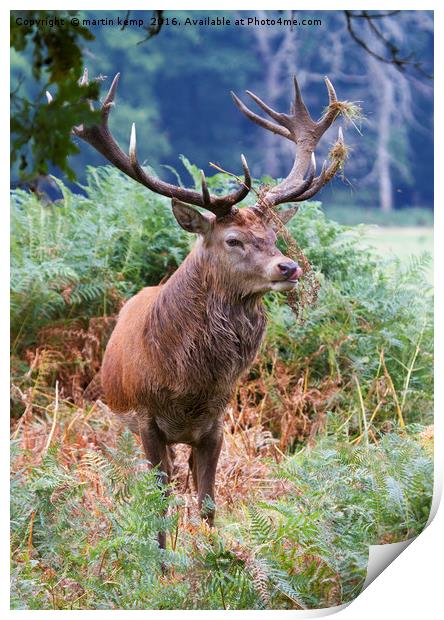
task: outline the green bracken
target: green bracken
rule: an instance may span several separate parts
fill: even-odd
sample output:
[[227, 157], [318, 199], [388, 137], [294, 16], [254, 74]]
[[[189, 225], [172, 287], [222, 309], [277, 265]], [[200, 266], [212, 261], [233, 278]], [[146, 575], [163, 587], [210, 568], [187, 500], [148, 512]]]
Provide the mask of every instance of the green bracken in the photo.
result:
[[[161, 493], [130, 431], [117, 430], [93, 403], [84, 402], [71, 388], [76, 373], [89, 380], [99, 367], [102, 342], [91, 328], [96, 320], [111, 319], [125, 300], [143, 286], [156, 284], [180, 264], [193, 242], [174, 222], [167, 199], [154, 195], [109, 167], [89, 170], [85, 195], [75, 194], [57, 180], [63, 198], [50, 204], [20, 190], [12, 193], [12, 275], [11, 280], [13, 377], [12, 512], [12, 607], [18, 609], [289, 609], [333, 606], [354, 599], [365, 580], [368, 545], [403, 540], [420, 533], [428, 518], [432, 495], [433, 469], [430, 441], [433, 405], [433, 332], [432, 297], [426, 276], [431, 258], [425, 255], [401, 262], [385, 258], [362, 246], [362, 227], [346, 227], [326, 218], [319, 203], [303, 203], [288, 230], [313, 266], [321, 285], [317, 304], [305, 308], [302, 322], [297, 322], [283, 295], [267, 295], [268, 333], [256, 362], [242, 382], [230, 413], [239, 420], [237, 429], [227, 424], [226, 433], [244, 433], [254, 425], [268, 436], [271, 451], [254, 455], [264, 463], [264, 478], [276, 491], [269, 496], [254, 489], [237, 495], [235, 503], [221, 502], [214, 531], [189, 514], [185, 496], [177, 486], [168, 498]], [[168, 547], [163, 557], [155, 542], [159, 524], [168, 529]], [[231, 180], [219, 173], [208, 180], [212, 192], [226, 189]], [[188, 172], [197, 180], [197, 170], [184, 159]], [[158, 516], [165, 505], [170, 507], [164, 523]], [[79, 333], [83, 339], [74, 351], [72, 343]]]
[[[395, 542], [419, 534], [427, 521], [432, 497], [433, 459], [419, 443], [417, 427], [403, 437], [387, 434], [378, 445], [355, 447], [329, 439], [280, 463], [275, 472], [285, 484], [286, 491], [274, 501], [250, 503], [248, 498], [232, 512], [219, 515], [215, 532], [198, 525], [177, 531], [179, 517], [185, 509], [181, 500], [173, 495], [167, 500], [157, 486], [155, 476], [143, 467], [142, 456], [129, 431], [123, 434], [116, 448], [99, 453], [84, 451], [79, 463], [68, 468], [59, 461], [60, 446], [54, 445], [38, 466], [15, 469], [15, 459], [22, 456], [15, 442], [13, 446], [12, 510], [12, 607], [32, 609], [172, 609], [203, 608], [207, 609], [308, 608], [337, 605], [353, 599], [359, 592], [365, 579], [369, 544]], [[160, 510], [168, 503], [171, 511], [163, 524], [177, 543], [174, 550], [169, 546], [163, 559], [169, 575], [161, 576], [161, 552], [155, 542]], [[99, 500], [91, 503], [91, 481], [104, 490]]]

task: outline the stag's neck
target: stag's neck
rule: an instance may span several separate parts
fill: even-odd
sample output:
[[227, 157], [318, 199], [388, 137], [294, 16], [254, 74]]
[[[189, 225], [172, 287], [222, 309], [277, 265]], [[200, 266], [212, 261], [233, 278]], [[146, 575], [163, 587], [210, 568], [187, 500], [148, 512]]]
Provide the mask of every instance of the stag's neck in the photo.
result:
[[265, 316], [261, 295], [243, 295], [223, 281], [224, 275], [218, 276], [217, 271], [204, 261], [196, 248], [187, 258], [182, 265], [161, 288], [158, 296], [150, 310], [146, 324], [145, 339], [148, 349], [162, 366], [162, 377], [169, 375], [176, 390], [183, 390], [191, 380], [197, 390], [201, 386], [212, 386], [223, 381], [227, 390], [252, 362], [261, 342], [265, 327]]
[[222, 317], [244, 318], [246, 315], [251, 321], [258, 317], [263, 309], [262, 294], [254, 294], [246, 295], [241, 291], [237, 291], [235, 286], [227, 280], [223, 269], [219, 270], [202, 257], [198, 246], [190, 253], [182, 264], [166, 283], [162, 287], [155, 305], [160, 315], [175, 321], [178, 320], [183, 323], [182, 319], [186, 316], [189, 318], [193, 317], [195, 321], [203, 320], [207, 317], [215, 319], [212, 310], [220, 311]]

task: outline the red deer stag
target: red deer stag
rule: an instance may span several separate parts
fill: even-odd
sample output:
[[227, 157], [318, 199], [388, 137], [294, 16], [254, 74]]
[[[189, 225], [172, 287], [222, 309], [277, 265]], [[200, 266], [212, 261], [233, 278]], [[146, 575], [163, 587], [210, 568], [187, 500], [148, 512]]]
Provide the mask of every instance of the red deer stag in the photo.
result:
[[[262, 191], [261, 199], [253, 206], [240, 209], [234, 207], [246, 197], [251, 187], [250, 171], [243, 156], [244, 181], [237, 190], [224, 196], [210, 195], [203, 172], [201, 192], [172, 185], [149, 174], [139, 163], [136, 152], [136, 131], [133, 123], [128, 155], [124, 153], [114, 139], [108, 127], [108, 117], [114, 101], [119, 78], [117, 73], [101, 108], [101, 121], [98, 125], [74, 127], [74, 134], [91, 145], [122, 172], [154, 192], [171, 198], [173, 212], [178, 224], [188, 232], [197, 234], [196, 244], [177, 271], [162, 285], [145, 288], [124, 304], [106, 350], [101, 371], [102, 382], [108, 406], [118, 414], [134, 413], [147, 459], [167, 483], [172, 471], [173, 444], [184, 443], [191, 446], [190, 467], [202, 514], [212, 526], [214, 519], [214, 489], [216, 468], [221, 448], [224, 411], [232, 396], [237, 380], [253, 361], [263, 337], [266, 321], [262, 299], [268, 291], [290, 291], [296, 286], [303, 270], [276, 247], [276, 234], [268, 208], [285, 203], [303, 201], [312, 197], [335, 175], [339, 165], [333, 161], [316, 176], [315, 147], [337, 116], [337, 99], [332, 83], [326, 78], [330, 106], [318, 122], [313, 121], [302, 99], [298, 83], [294, 78], [295, 98], [290, 114], [276, 112], [250, 91], [246, 92], [274, 121], [266, 120], [252, 111], [232, 92], [235, 103], [246, 116], [261, 126], [295, 143], [297, 152], [291, 172], [283, 181]], [[296, 206], [277, 214], [284, 225], [296, 211]], [[159, 534], [159, 546], [165, 547], [165, 532]], [[202, 213], [189, 205], [206, 209]], [[87, 83], [86, 71], [82, 83]], [[339, 129], [339, 143], [343, 140]]]

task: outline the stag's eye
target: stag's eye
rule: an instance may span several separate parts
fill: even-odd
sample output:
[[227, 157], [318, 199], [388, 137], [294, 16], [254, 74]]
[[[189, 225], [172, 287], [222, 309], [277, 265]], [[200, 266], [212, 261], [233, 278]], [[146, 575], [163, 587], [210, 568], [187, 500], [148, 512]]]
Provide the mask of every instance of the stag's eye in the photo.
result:
[[234, 238], [230, 238], [226, 240], [226, 244], [230, 247], [239, 247], [243, 248], [244, 246], [242, 242], [238, 239]]

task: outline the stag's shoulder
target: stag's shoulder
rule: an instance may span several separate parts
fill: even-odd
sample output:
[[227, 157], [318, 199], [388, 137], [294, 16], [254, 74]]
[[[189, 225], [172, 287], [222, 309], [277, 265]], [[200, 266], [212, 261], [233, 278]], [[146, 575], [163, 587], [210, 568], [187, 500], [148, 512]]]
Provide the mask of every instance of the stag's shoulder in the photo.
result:
[[129, 316], [127, 315], [136, 315], [138, 314], [145, 315], [150, 306], [153, 304], [157, 297], [161, 288], [161, 285], [158, 286], [146, 287], [142, 289], [135, 295], [127, 300], [120, 311], [119, 318], [124, 318]]
[[161, 288], [159, 285], [152, 287], [146, 287], [141, 290], [135, 295], [126, 301], [120, 311], [117, 323], [111, 339], [116, 345], [124, 347], [125, 342], [133, 347], [140, 347], [140, 343], [148, 316]]

